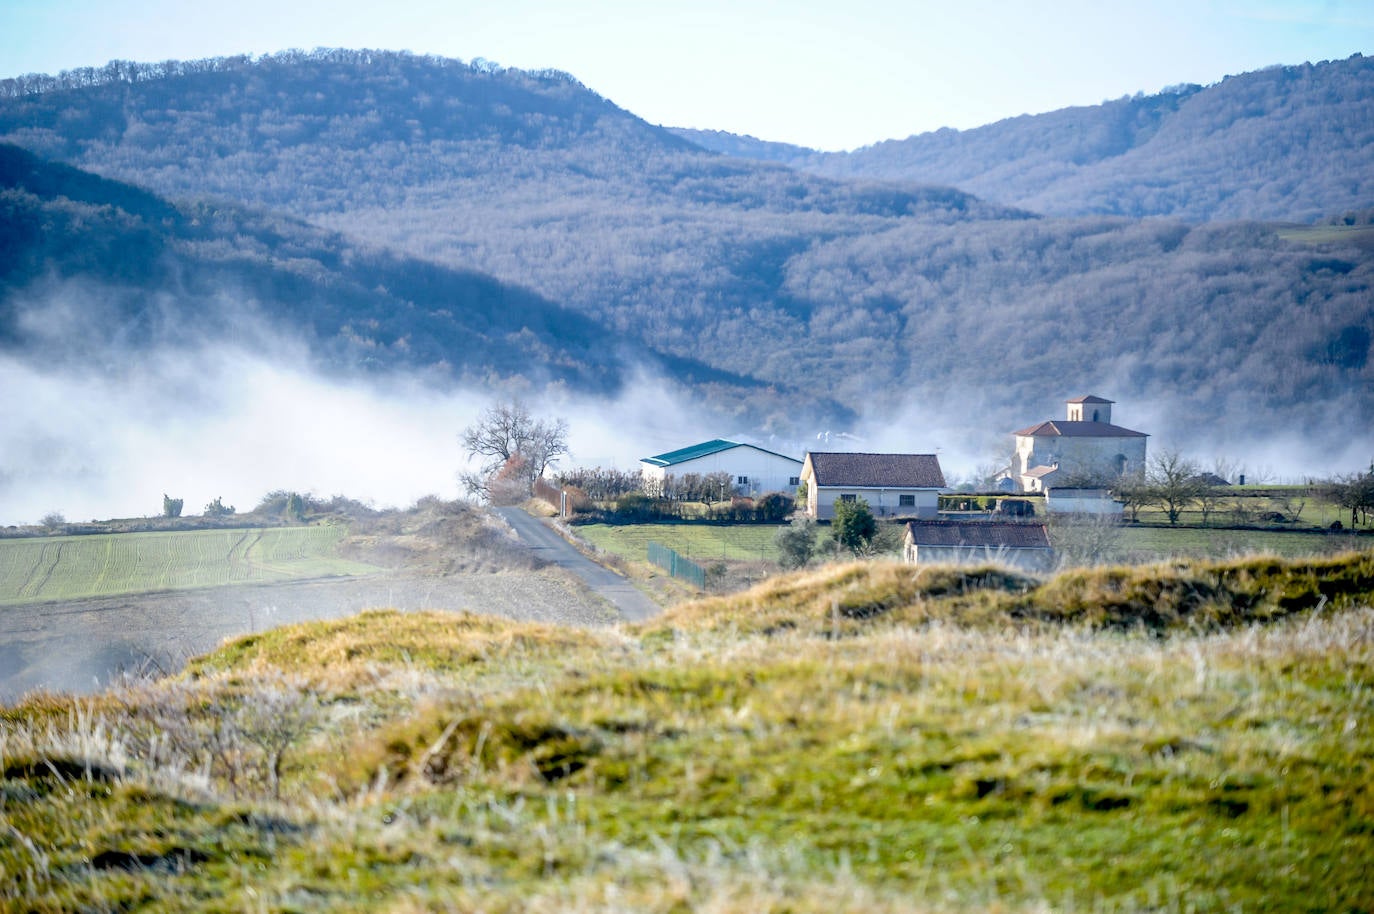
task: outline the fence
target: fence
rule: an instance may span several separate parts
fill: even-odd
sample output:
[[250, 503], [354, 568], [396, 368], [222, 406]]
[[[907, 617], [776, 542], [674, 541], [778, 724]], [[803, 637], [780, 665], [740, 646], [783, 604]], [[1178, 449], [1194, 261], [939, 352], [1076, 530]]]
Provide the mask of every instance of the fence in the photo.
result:
[[563, 506], [562, 501], [562, 490], [550, 484], [542, 478], [537, 478], [533, 486], [533, 494], [561, 512]]
[[680, 555], [676, 551], [651, 541], [647, 546], [648, 560], [668, 572], [672, 577], [686, 580], [701, 589], [705, 589], [705, 572], [702, 567]]

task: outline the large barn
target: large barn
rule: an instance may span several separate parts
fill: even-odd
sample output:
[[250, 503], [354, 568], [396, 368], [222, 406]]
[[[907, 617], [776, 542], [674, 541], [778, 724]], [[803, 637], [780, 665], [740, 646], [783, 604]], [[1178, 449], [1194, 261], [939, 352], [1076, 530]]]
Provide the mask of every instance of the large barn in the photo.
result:
[[802, 461], [752, 445], [723, 439], [715, 439], [658, 455], [641, 459], [641, 475], [644, 491], [651, 495], [662, 495], [670, 476], [682, 477], [688, 474], [706, 475], [721, 472], [729, 474], [731, 490], [722, 494], [758, 495], [770, 492], [794, 493], [800, 481]]

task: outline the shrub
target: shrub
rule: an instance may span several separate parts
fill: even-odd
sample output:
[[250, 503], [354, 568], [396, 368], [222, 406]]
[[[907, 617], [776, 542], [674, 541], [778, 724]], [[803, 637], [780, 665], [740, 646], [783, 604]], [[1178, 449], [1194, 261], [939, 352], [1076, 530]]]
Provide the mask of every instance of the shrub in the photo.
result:
[[774, 492], [761, 496], [755, 503], [755, 514], [758, 521], [768, 523], [780, 523], [790, 514], [795, 505], [795, 500], [784, 493]]
[[800, 517], [787, 526], [779, 529], [775, 535], [775, 540], [780, 556], [780, 563], [784, 568], [793, 569], [807, 566], [816, 553], [816, 524], [809, 517]]
[[214, 500], [206, 505], [204, 511], [204, 515], [208, 517], [215, 517], [233, 515], [236, 510], [233, 506], [224, 506], [220, 496], [216, 496]]

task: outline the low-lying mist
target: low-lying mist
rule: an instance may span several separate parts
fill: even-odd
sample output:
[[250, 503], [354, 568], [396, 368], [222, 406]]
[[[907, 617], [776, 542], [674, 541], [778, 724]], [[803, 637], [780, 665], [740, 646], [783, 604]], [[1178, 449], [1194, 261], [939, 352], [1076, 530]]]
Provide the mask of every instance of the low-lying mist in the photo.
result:
[[70, 522], [160, 514], [163, 494], [185, 500], [184, 514], [198, 514], [215, 498], [242, 511], [251, 510], [268, 491], [281, 489], [355, 498], [380, 508], [408, 506], [421, 496], [459, 497], [458, 472], [468, 466], [457, 436], [486, 407], [499, 400], [520, 397], [537, 415], [569, 419], [571, 463], [632, 468], [644, 456], [724, 433], [707, 422], [691, 420], [687, 397], [669, 382], [642, 377], [614, 402], [572, 394], [557, 385], [542, 389], [441, 389], [419, 378], [394, 374], [339, 380], [314, 371], [288, 350], [267, 358], [228, 347], [142, 355], [117, 372], [46, 367], [0, 355], [0, 525], [33, 524], [54, 511]]
[[[186, 515], [198, 514], [215, 498], [246, 512], [269, 491], [280, 489], [355, 498], [379, 507], [406, 507], [422, 496], [459, 497], [458, 471], [468, 467], [457, 434], [493, 402], [519, 396], [536, 415], [569, 421], [571, 453], [563, 464], [633, 469], [641, 458], [718, 437], [747, 441], [800, 458], [808, 450], [937, 452], [950, 484], [971, 479], [977, 470], [1009, 461], [1012, 430], [1063, 414], [1063, 400], [1012, 404], [978, 392], [951, 392], [946, 402], [907, 404], [897, 410], [875, 408], [851, 428], [801, 420], [790, 437], [766, 436], [746, 419], [713, 415], [693, 393], [665, 378], [641, 374], [614, 400], [576, 394], [561, 386], [443, 389], [416, 377], [394, 374], [339, 380], [310, 369], [305, 354], [283, 346], [263, 356], [227, 346], [139, 354], [120, 369], [55, 367], [0, 355], [0, 525], [30, 524], [55, 511], [71, 522], [159, 514], [164, 493], [184, 500]], [[1178, 448], [1207, 468], [1216, 457], [1247, 468], [1253, 478], [1296, 480], [1364, 469], [1374, 454], [1374, 432], [1330, 424], [1327, 437], [1259, 429], [1245, 438], [1225, 431], [1239, 423], [1196, 421], [1162, 396], [1138, 401], [1115, 392], [1074, 389], [1063, 390], [1063, 398], [1085, 393], [1116, 394], [1115, 422], [1151, 434], [1150, 448]]]

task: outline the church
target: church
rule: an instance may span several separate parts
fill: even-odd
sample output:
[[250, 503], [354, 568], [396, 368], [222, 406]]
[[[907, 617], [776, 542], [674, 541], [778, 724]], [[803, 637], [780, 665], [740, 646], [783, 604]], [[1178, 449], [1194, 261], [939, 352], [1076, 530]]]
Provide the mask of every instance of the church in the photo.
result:
[[1112, 424], [1113, 401], [1090, 395], [1067, 401], [1067, 419], [1049, 420], [1014, 432], [1015, 450], [1011, 464], [1003, 480], [1025, 492], [1043, 492], [1053, 486], [1078, 486], [1102, 484], [1123, 475], [1143, 471], [1145, 467], [1147, 434]]

